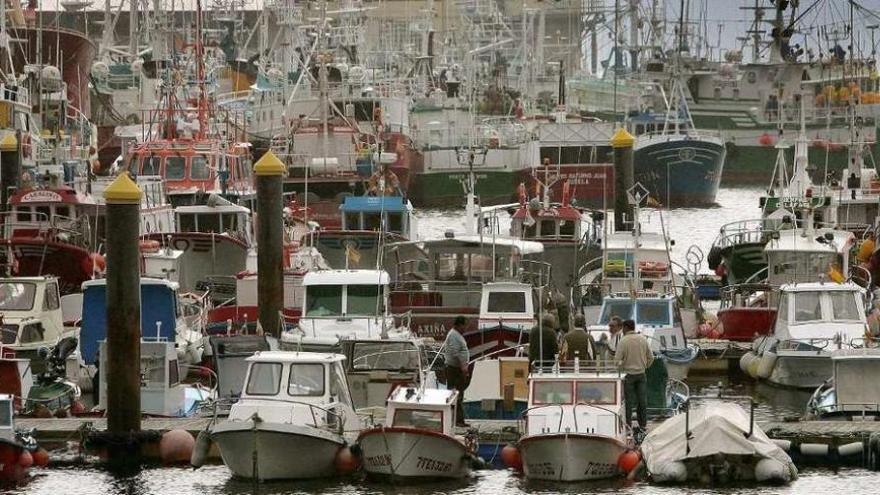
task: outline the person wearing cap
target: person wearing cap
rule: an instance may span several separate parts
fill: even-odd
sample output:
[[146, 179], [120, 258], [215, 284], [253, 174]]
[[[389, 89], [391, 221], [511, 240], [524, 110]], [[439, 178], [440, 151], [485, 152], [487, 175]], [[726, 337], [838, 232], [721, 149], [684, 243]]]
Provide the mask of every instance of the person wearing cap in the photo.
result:
[[620, 371], [625, 374], [625, 403], [626, 423], [631, 426], [633, 409], [636, 409], [639, 427], [642, 433], [646, 430], [647, 422], [647, 388], [646, 371], [653, 363], [654, 357], [647, 340], [643, 335], [635, 333], [635, 322], [629, 318], [622, 323], [624, 337], [620, 341], [615, 354], [615, 360]]
[[583, 314], [577, 314], [574, 319], [574, 327], [566, 333], [563, 338], [560, 353], [560, 361], [564, 362], [571, 361], [576, 357], [582, 360], [593, 360], [597, 359], [597, 354], [594, 340], [586, 331], [586, 322]]
[[467, 343], [462, 334], [466, 326], [466, 320], [464, 316], [458, 315], [454, 321], [453, 326], [447, 334], [443, 349], [446, 368], [447, 389], [456, 389], [458, 393], [456, 412], [456, 426], [467, 426], [464, 419], [463, 402], [463, 395], [470, 382], [468, 365], [470, 358]]
[[551, 313], [543, 313], [540, 324], [535, 326], [530, 332], [529, 337], [529, 362], [534, 363], [537, 361], [553, 362], [558, 352], [558, 343], [555, 329], [556, 325], [555, 318]]

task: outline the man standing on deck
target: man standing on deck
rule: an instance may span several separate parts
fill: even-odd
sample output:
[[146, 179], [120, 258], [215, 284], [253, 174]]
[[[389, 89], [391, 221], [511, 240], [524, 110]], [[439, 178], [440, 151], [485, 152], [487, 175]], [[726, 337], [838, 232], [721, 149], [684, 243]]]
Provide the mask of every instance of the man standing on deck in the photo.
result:
[[529, 337], [529, 360], [530, 364], [540, 361], [552, 363], [555, 359], [558, 352], [558, 346], [555, 317], [550, 313], [543, 313], [540, 324], [535, 326], [530, 332]]
[[567, 332], [563, 338], [560, 353], [560, 362], [574, 361], [575, 357], [583, 361], [592, 361], [598, 359], [594, 340], [586, 331], [586, 322], [583, 314], [577, 314], [574, 319], [574, 328]]
[[463, 400], [463, 395], [470, 382], [468, 363], [470, 358], [467, 343], [462, 334], [466, 326], [466, 320], [464, 316], [457, 316], [451, 329], [447, 334], [444, 346], [444, 356], [446, 367], [447, 388], [458, 390], [458, 396], [456, 410], [456, 426], [468, 426], [464, 421]]
[[653, 364], [654, 357], [647, 340], [644, 336], [635, 333], [635, 324], [633, 320], [629, 319], [623, 322], [623, 336], [616, 350], [615, 359], [619, 370], [625, 374], [625, 403], [626, 423], [631, 426], [633, 408], [636, 407], [638, 420], [639, 430], [635, 435], [638, 443], [644, 434], [647, 424], [647, 389], [646, 370]]

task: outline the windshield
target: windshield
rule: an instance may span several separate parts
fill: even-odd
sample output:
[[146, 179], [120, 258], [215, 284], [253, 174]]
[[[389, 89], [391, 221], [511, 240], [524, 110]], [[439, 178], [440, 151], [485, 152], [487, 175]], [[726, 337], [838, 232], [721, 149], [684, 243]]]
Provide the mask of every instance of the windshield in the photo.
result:
[[596, 404], [616, 404], [616, 389], [615, 382], [577, 382], [576, 387], [576, 391], [577, 403]]
[[190, 175], [193, 180], [205, 180], [210, 178], [211, 172], [208, 166], [208, 161], [206, 156], [196, 155], [191, 158], [191, 170]]
[[151, 155], [144, 158], [142, 164], [141, 175], [160, 175], [160, 170], [161, 156], [156, 156]]
[[669, 301], [659, 300], [653, 301], [638, 301], [637, 306], [637, 312], [636, 323], [644, 325], [670, 325]]
[[606, 300], [603, 306], [599, 324], [608, 324], [612, 317], [616, 316], [624, 320], [631, 319], [632, 311], [633, 302], [630, 300], [621, 299], [617, 300]]
[[359, 315], [361, 316], [383, 314], [385, 309], [381, 303], [380, 296], [382, 287], [377, 285], [349, 285], [347, 288], [347, 315]]
[[288, 390], [288, 394], [292, 396], [317, 396], [319, 397], [324, 395], [324, 366], [321, 364], [292, 364], [290, 368]]
[[336, 285], [321, 285], [319, 286], [308, 286], [306, 289], [306, 305], [305, 316], [317, 317], [324, 316], [338, 316], [342, 314], [342, 286]]
[[855, 293], [846, 291], [832, 291], [828, 293], [831, 300], [834, 320], [859, 320], [860, 318]]
[[572, 383], [568, 381], [540, 381], [534, 383], [533, 394], [534, 404], [572, 404], [572, 394], [573, 390]]
[[821, 292], [803, 292], [795, 294], [794, 306], [795, 304], [795, 322], [817, 321], [822, 319], [821, 300]]
[[165, 178], [171, 180], [179, 180], [185, 178], [185, 158], [181, 156], [170, 156], [166, 158]]
[[10, 282], [0, 284], [0, 311], [17, 311], [30, 310], [33, 308], [36, 290], [36, 285], [32, 283], [14, 283]]
[[414, 371], [419, 369], [419, 352], [414, 345], [408, 342], [395, 342], [391, 343], [356, 343], [353, 348], [352, 359], [353, 370], [410, 370]]
[[488, 298], [487, 311], [494, 313], [524, 313], [526, 310], [526, 294], [523, 292], [490, 292]]
[[393, 421], [393, 426], [398, 427], [409, 427], [438, 432], [442, 431], [442, 411], [402, 409], [396, 409]]
[[277, 395], [280, 389], [280, 379], [283, 366], [279, 363], [253, 363], [251, 366], [246, 390], [248, 395]]

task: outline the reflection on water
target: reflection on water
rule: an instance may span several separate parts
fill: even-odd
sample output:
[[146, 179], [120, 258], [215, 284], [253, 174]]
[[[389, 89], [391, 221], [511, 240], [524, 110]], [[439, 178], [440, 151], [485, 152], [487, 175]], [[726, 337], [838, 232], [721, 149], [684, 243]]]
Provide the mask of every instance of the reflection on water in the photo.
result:
[[[786, 494], [814, 494], [840, 492], [850, 495], [875, 494], [880, 483], [880, 473], [849, 469], [836, 472], [812, 469], [802, 472], [799, 480], [787, 487], [741, 487], [708, 491], [700, 487], [657, 487], [642, 483], [633, 484], [622, 481], [565, 484], [528, 482], [508, 471], [479, 471], [466, 481], [434, 483], [404, 487], [368, 482], [351, 478], [291, 483], [271, 483], [259, 485], [231, 478], [228, 470], [223, 465], [211, 465], [195, 471], [187, 468], [147, 468], [134, 474], [114, 475], [97, 467], [37, 469], [31, 482], [13, 493], [23, 494], [82, 495], [124, 494], [129, 495], [195, 495], [380, 494], [472, 494], [487, 495], [611, 493], [634, 494], [697, 494], [708, 493], [741, 494], [773, 493]], [[705, 209], [677, 209], [663, 212], [663, 225], [675, 240], [673, 259], [683, 264], [688, 247], [696, 243], [705, 254], [722, 224], [758, 216], [758, 199], [761, 193], [757, 188], [719, 190], [719, 207]], [[779, 420], [787, 416], [800, 416], [803, 411], [810, 392], [777, 389], [748, 381], [700, 377], [689, 381], [693, 395], [748, 395], [757, 399], [756, 416], [757, 421]], [[441, 237], [448, 228], [463, 233], [462, 211], [432, 211], [419, 212], [421, 239]], [[655, 211], [645, 211], [642, 219], [653, 230], [660, 230], [660, 215]]]

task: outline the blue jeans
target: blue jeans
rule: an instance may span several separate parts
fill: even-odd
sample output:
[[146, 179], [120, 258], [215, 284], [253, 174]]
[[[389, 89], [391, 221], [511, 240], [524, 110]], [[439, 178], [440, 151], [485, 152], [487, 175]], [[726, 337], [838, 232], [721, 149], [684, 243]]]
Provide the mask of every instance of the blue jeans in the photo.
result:
[[636, 408], [638, 423], [643, 430], [646, 428], [647, 418], [647, 382], [645, 372], [638, 374], [626, 374], [624, 383], [626, 424], [631, 426], [633, 408]]

